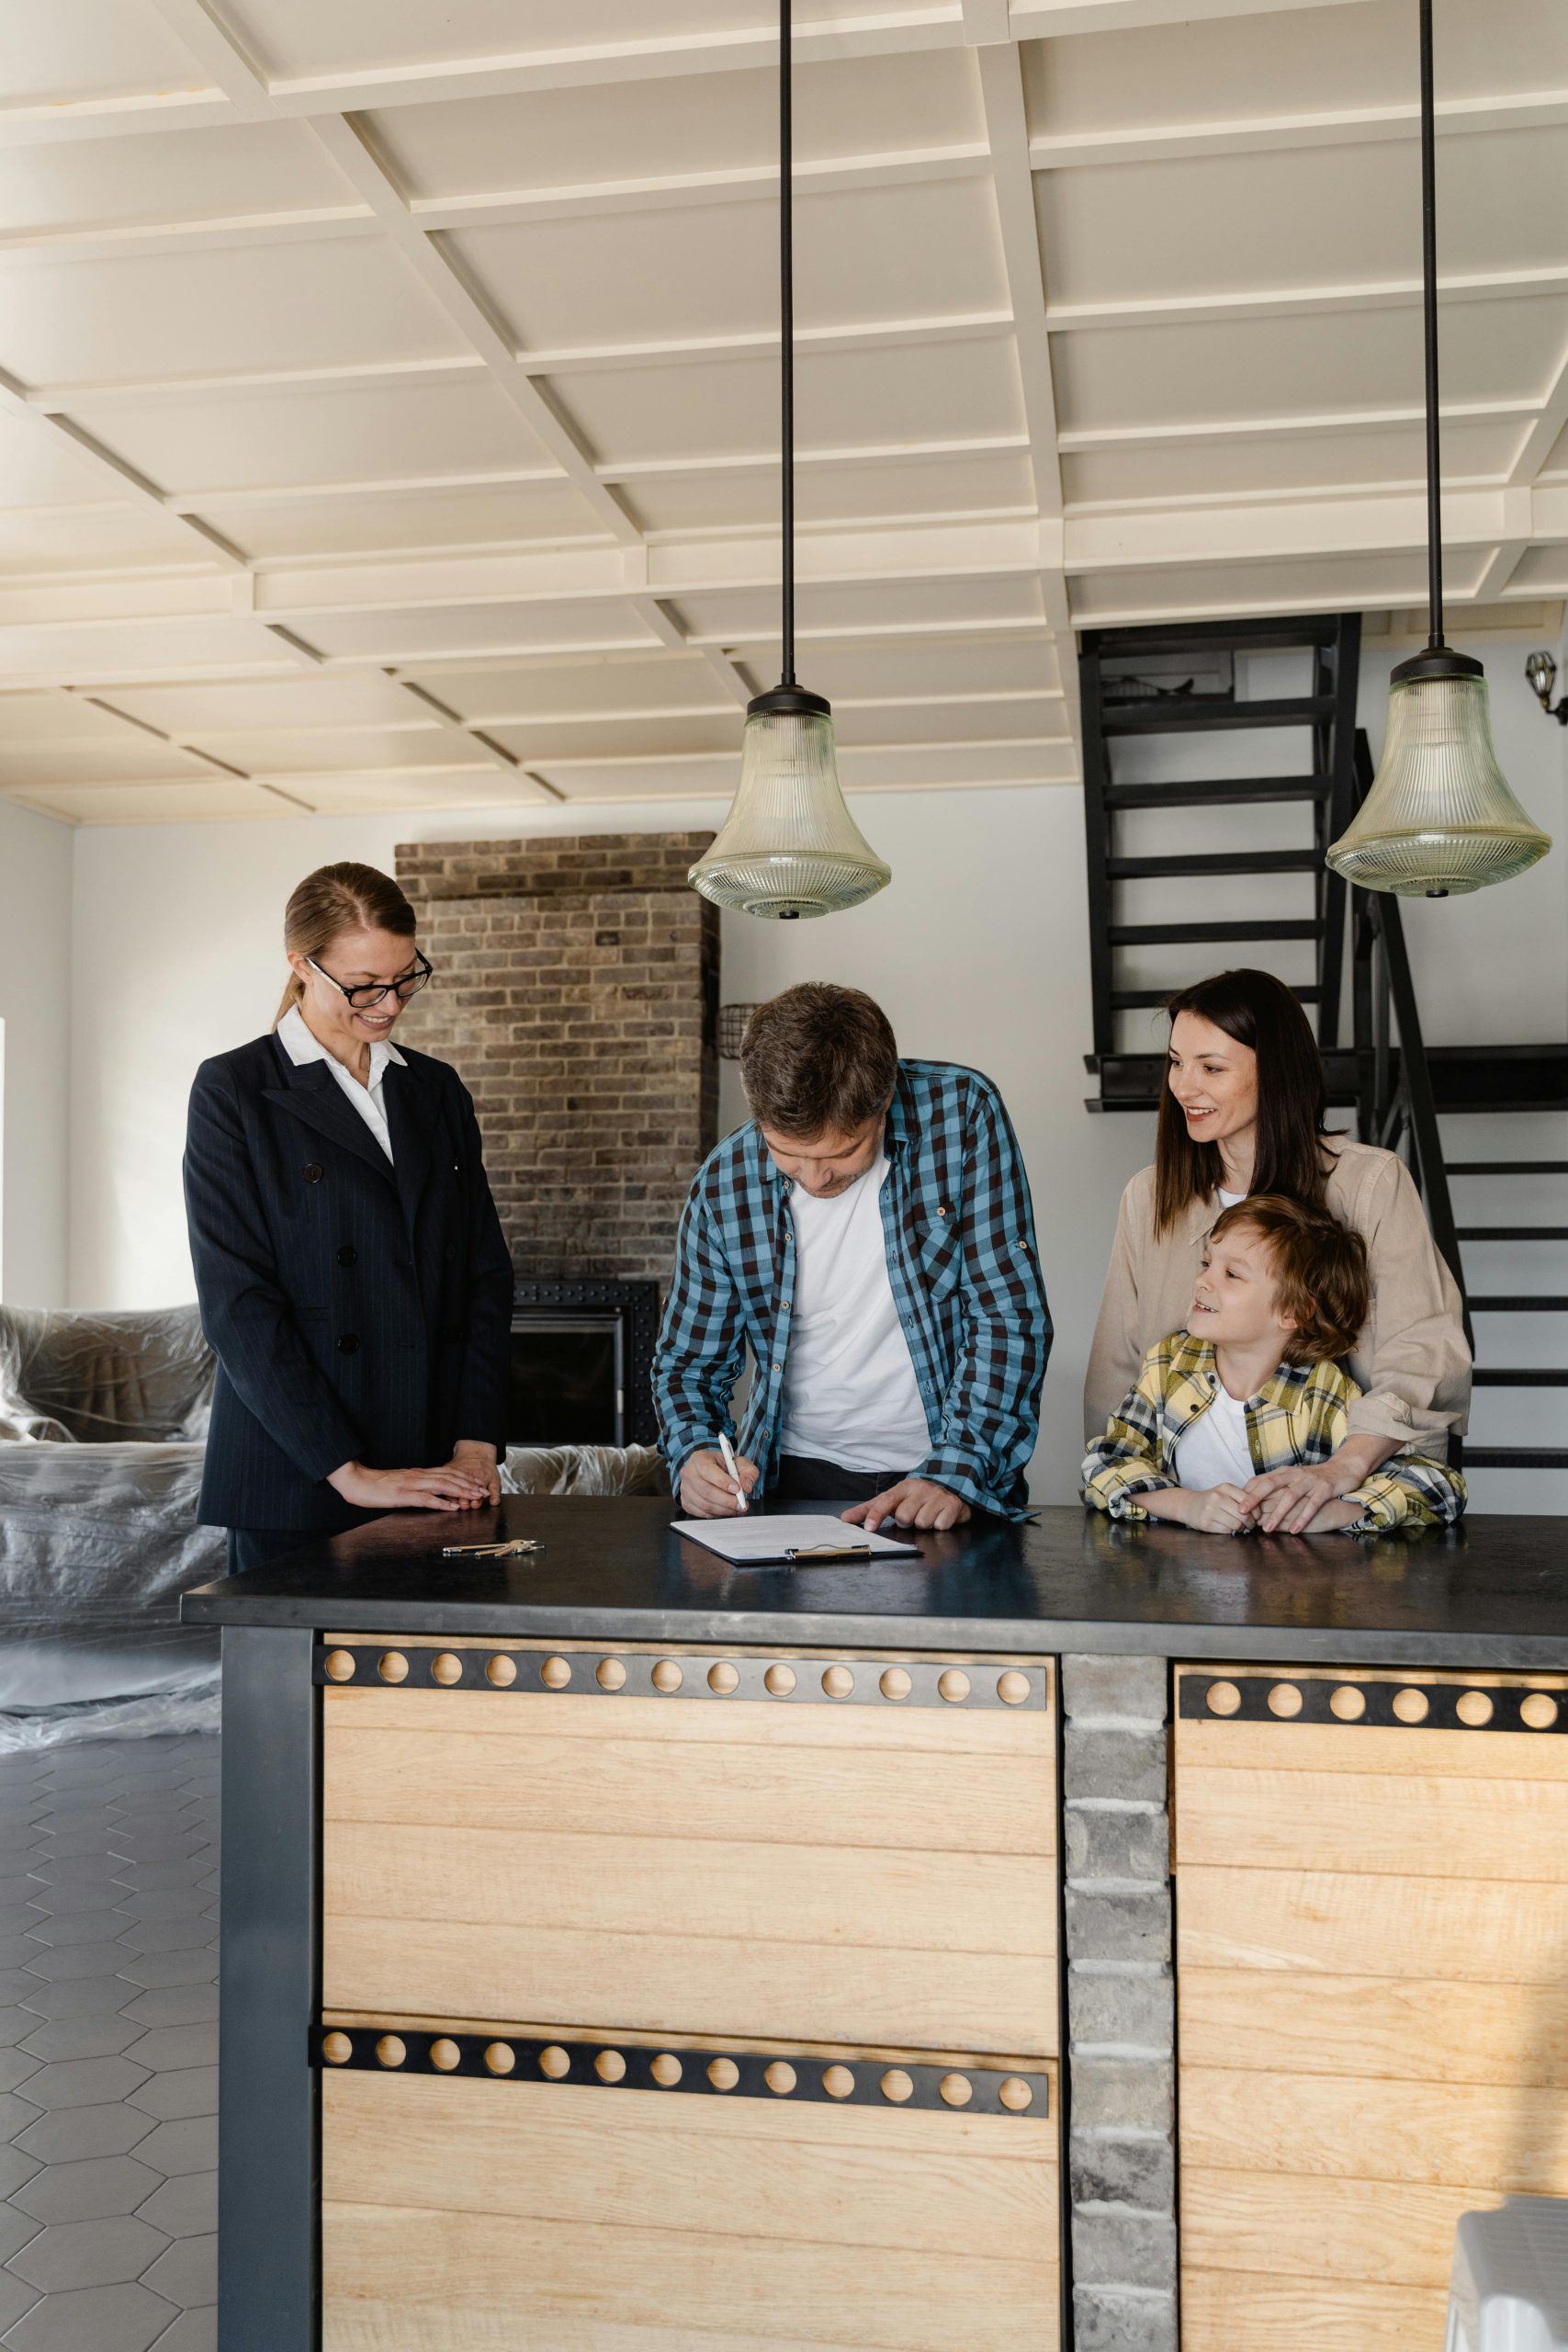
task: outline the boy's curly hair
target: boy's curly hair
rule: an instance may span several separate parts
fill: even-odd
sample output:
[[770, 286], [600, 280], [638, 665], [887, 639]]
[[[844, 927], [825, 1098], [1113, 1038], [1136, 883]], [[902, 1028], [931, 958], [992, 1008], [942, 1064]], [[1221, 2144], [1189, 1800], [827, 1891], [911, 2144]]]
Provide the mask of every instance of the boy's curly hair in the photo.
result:
[[1337, 1359], [1348, 1353], [1371, 1316], [1371, 1284], [1366, 1247], [1361, 1236], [1344, 1226], [1326, 1210], [1280, 1194], [1258, 1194], [1225, 1208], [1211, 1230], [1211, 1240], [1244, 1226], [1257, 1231], [1264, 1241], [1276, 1281], [1279, 1313], [1293, 1325], [1285, 1361], [1301, 1364]]

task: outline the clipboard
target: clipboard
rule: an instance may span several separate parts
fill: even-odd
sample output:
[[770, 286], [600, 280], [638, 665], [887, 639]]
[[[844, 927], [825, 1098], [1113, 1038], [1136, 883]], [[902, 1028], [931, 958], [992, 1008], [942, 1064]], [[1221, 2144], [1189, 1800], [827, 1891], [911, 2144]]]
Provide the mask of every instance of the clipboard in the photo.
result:
[[684, 1520], [674, 1522], [674, 1532], [695, 1542], [738, 1566], [763, 1566], [869, 1565], [885, 1558], [919, 1558], [919, 1545], [907, 1538], [890, 1538], [827, 1516], [761, 1514], [717, 1520]]

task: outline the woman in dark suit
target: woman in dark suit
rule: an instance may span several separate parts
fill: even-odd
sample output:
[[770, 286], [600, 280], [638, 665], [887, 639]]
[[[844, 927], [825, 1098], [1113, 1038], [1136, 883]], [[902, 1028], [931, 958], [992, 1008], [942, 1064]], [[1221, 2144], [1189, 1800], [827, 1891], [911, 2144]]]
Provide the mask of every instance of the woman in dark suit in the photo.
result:
[[292, 976], [272, 1033], [200, 1066], [190, 1100], [184, 1182], [198, 1301], [218, 1368], [199, 1510], [201, 1521], [228, 1527], [231, 1573], [380, 1512], [401, 1509], [459, 1510], [499, 1499], [513, 1292], [511, 1263], [486, 1179], [471, 1099], [449, 1065], [390, 1042], [401, 1007], [432, 976], [416, 945], [414, 911], [395, 882], [373, 868], [345, 862], [312, 873], [290, 897], [284, 940]]

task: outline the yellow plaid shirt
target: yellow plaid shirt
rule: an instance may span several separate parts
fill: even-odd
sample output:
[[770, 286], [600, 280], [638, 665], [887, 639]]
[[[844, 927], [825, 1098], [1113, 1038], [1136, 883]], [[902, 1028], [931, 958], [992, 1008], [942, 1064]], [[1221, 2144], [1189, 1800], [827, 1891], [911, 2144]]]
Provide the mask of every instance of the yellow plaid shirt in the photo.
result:
[[[1135, 1521], [1148, 1515], [1136, 1499], [1143, 1493], [1180, 1487], [1173, 1468], [1181, 1434], [1211, 1406], [1219, 1383], [1212, 1343], [1179, 1330], [1160, 1340], [1145, 1353], [1137, 1381], [1084, 1459], [1081, 1476], [1084, 1502], [1114, 1517]], [[1309, 1365], [1282, 1364], [1260, 1392], [1245, 1402], [1248, 1443], [1255, 1473], [1325, 1462], [1347, 1435], [1348, 1408], [1362, 1392], [1337, 1363], [1327, 1361]], [[1401, 1453], [1370, 1476], [1346, 1498], [1361, 1506], [1361, 1515], [1348, 1532], [1371, 1532], [1393, 1528], [1451, 1523], [1461, 1516], [1467, 1498], [1462, 1476], [1438, 1460]]]

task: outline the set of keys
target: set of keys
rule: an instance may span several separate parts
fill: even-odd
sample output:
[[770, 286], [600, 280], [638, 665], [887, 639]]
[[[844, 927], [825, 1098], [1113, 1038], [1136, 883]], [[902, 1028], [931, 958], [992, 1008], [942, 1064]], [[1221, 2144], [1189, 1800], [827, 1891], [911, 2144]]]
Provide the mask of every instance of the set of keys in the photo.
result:
[[540, 1547], [536, 1539], [519, 1537], [498, 1542], [443, 1546], [441, 1556], [479, 1558], [532, 1554]]

